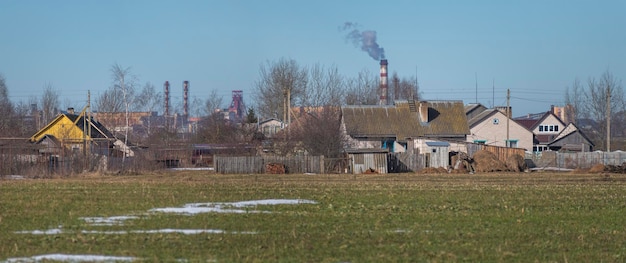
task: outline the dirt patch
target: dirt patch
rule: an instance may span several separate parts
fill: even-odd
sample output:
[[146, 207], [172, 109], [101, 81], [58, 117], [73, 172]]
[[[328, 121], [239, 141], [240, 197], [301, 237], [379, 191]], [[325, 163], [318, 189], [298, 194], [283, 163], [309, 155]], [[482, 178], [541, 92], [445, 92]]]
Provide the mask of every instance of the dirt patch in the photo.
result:
[[432, 167], [428, 167], [418, 171], [419, 174], [446, 174], [448, 173], [447, 169], [441, 167], [437, 168]]
[[606, 167], [602, 164], [595, 164], [597, 165], [593, 165], [589, 170], [589, 173], [599, 173], [604, 172], [605, 168]]

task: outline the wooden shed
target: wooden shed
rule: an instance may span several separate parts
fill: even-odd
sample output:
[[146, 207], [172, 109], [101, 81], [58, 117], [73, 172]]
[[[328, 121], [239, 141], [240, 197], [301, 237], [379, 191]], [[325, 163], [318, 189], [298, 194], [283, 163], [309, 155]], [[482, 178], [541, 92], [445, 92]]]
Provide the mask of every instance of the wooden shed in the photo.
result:
[[387, 174], [387, 161], [388, 149], [370, 148], [361, 148], [359, 149], [346, 149], [346, 153], [347, 153], [349, 157], [350, 169], [351, 173], [355, 174], [370, 173], [374, 173]]
[[450, 145], [448, 142], [432, 141], [427, 141], [426, 144], [428, 152], [425, 152], [426, 158], [426, 164], [430, 167], [438, 168], [439, 167], [448, 168], [449, 164], [449, 149]]

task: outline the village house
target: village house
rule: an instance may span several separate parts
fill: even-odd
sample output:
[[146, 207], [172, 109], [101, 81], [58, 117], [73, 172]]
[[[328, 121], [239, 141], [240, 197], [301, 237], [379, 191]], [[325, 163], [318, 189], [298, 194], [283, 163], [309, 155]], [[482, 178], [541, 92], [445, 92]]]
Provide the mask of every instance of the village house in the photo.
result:
[[592, 151], [594, 145], [584, 132], [571, 122], [567, 124], [560, 118], [567, 118], [568, 114], [565, 108], [552, 106], [550, 110], [546, 112], [528, 115], [516, 118], [514, 120], [533, 132], [534, 136], [533, 147], [532, 151], [535, 153], [540, 153], [544, 151], [579, 151], [583, 152]]
[[532, 151], [534, 134], [524, 126], [514, 120], [510, 117], [512, 112], [509, 107], [508, 116], [506, 107], [492, 109], [488, 109], [480, 104], [468, 104], [465, 107], [470, 133], [467, 137], [467, 141], [473, 143], [504, 147], [522, 148], [528, 151]]
[[[421, 154], [426, 154], [426, 167], [442, 167], [446, 168], [450, 165], [449, 156], [449, 151], [466, 151], [465, 145], [466, 137], [470, 132], [462, 101], [396, 101], [395, 105], [371, 106], [342, 106], [342, 128], [348, 139], [348, 145], [346, 152], [362, 156], [353, 156], [353, 160], [362, 161], [363, 169], [372, 169], [376, 167], [387, 167], [379, 162], [386, 162], [381, 157], [381, 151], [392, 153], [400, 153], [399, 158]], [[355, 173], [362, 172], [357, 168], [360, 163], [354, 163]], [[372, 163], [368, 164], [368, 157]]]
[[117, 139], [114, 135], [99, 122], [90, 117], [86, 117], [85, 110], [78, 114], [75, 113], [73, 108], [69, 108], [67, 111], [60, 114], [43, 128], [35, 133], [30, 139], [31, 142], [36, 144], [45, 145], [39, 152], [43, 154], [56, 154], [68, 150], [75, 153], [85, 153], [87, 152], [104, 155], [117, 155], [126, 154], [127, 158], [133, 156], [134, 152], [121, 141]]

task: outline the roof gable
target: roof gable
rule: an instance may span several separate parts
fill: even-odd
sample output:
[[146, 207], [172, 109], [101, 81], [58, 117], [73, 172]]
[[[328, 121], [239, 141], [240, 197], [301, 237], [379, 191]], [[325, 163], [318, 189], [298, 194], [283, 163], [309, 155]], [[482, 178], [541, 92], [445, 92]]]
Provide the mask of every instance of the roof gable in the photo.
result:
[[[69, 136], [73, 138], [79, 137], [83, 137], [84, 135], [91, 136], [91, 138], [106, 139], [112, 139], [116, 137], [100, 123], [92, 119], [90, 122], [81, 115], [69, 114], [64, 114], [60, 114], [43, 128], [33, 135], [30, 140], [33, 142], [37, 141], [48, 135], [52, 135], [58, 137], [62, 137]], [[60, 130], [59, 125], [62, 126], [67, 124], [71, 124], [73, 128], [65, 131], [66, 135], [62, 136], [58, 134]], [[92, 131], [88, 131], [90, 127]]]
[[584, 132], [577, 127], [574, 123], [569, 123], [567, 127], [548, 144], [554, 144], [566, 139], [567, 138], [573, 136], [579, 136], [584, 140], [591, 146], [595, 146], [591, 140], [586, 136]]

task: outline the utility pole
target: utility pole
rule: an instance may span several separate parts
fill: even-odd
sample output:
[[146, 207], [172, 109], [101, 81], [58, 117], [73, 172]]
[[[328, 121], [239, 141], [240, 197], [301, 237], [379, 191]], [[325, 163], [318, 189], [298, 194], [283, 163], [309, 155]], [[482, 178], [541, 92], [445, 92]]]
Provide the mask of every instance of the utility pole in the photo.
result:
[[506, 122], [507, 125], [506, 130], [507, 135], [505, 145], [506, 143], [506, 147], [510, 147], [509, 136], [509, 121], [511, 116], [510, 109], [510, 89], [507, 89], [507, 98], [506, 115], [507, 115]]
[[607, 139], [607, 146], [606, 151], [609, 152], [611, 151], [611, 125], [611, 89], [610, 85], [607, 85], [606, 104], [606, 115], [607, 123], [606, 121]]

